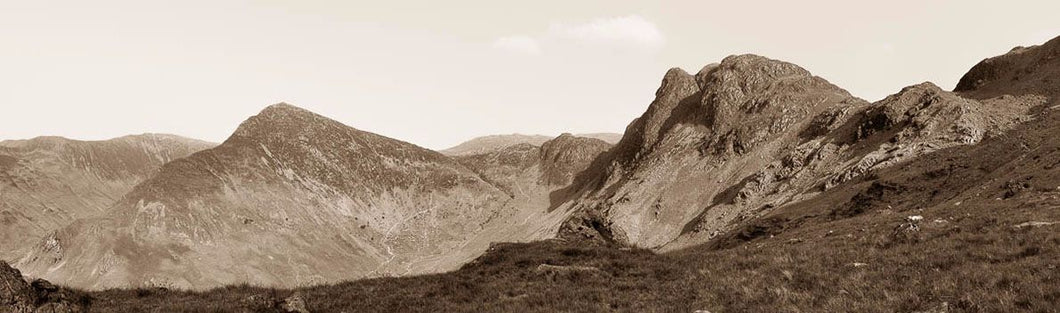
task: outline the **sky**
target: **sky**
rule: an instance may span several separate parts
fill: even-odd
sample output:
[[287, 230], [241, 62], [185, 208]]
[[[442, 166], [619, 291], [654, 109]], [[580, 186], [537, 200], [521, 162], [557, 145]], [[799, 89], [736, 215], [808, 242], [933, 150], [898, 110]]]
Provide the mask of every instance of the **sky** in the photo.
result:
[[967, 70], [982, 59], [1007, 52], [1013, 47], [1039, 44], [1060, 35], [1060, 1], [752, 1], [645, 1], [597, 0], [304, 1], [143, 1], [26, 1], [0, 0], [0, 139], [21, 139], [50, 134], [89, 141], [142, 133], [168, 133], [217, 142], [223, 141], [241, 122], [271, 103], [288, 102], [358, 128], [435, 149], [446, 148], [476, 136], [513, 133], [557, 135], [561, 133], [620, 132], [648, 107], [666, 69], [678, 66], [692, 73], [731, 54], [752, 53], [795, 63], [866, 100], [876, 101], [905, 87], [928, 80], [950, 90]]

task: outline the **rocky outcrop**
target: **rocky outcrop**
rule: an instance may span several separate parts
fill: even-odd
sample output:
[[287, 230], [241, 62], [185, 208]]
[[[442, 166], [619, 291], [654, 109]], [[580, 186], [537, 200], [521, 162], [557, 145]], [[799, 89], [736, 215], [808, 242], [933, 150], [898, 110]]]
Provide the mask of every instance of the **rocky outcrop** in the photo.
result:
[[[864, 105], [863, 101], [792, 64], [752, 55], [728, 57], [719, 64], [706, 66], [694, 76], [679, 69], [670, 70], [665, 76], [654, 101], [645, 113], [628, 127], [624, 138], [600, 164], [569, 205], [578, 212], [563, 230], [569, 234], [584, 234], [605, 228], [615, 240], [640, 246], [657, 247], [671, 241], [683, 232], [684, 228], [709, 206], [729, 202], [714, 196], [726, 194], [731, 185], [749, 179], [754, 172], [764, 167], [798, 140], [799, 133], [812, 117], [834, 107]], [[735, 219], [735, 212], [728, 212], [722, 219]]]
[[285, 299], [281, 307], [285, 312], [296, 313], [307, 313], [311, 312], [307, 308], [306, 299], [300, 294], [296, 293]]
[[28, 313], [32, 312], [41, 313], [74, 313], [87, 311], [88, 300], [81, 295], [58, 287], [45, 280], [35, 280], [31, 282], [26, 282], [19, 271], [9, 266], [6, 262], [0, 261], [0, 313]]
[[0, 261], [0, 309], [6, 308], [8, 310], [2, 312], [31, 312], [36, 303], [36, 293], [24, 279], [19, 271], [11, 267], [5, 262]]

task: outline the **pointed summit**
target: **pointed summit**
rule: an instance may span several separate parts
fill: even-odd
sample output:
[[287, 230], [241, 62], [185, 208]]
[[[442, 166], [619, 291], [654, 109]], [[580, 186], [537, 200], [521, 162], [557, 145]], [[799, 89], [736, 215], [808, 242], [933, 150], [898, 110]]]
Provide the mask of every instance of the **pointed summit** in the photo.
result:
[[258, 114], [251, 117], [247, 120], [262, 119], [300, 119], [304, 120], [319, 119], [329, 119], [303, 108], [283, 102], [271, 105], [270, 105], [261, 110]]
[[361, 132], [339, 122], [307, 110], [287, 103], [283, 102], [268, 106], [255, 115], [242, 122], [228, 140], [239, 139], [248, 139], [260, 142], [287, 141], [291, 139], [299, 138], [303, 140], [316, 138], [328, 134], [339, 132]]
[[315, 115], [315, 113], [300, 107], [284, 102], [274, 104], [270, 105], [264, 108], [259, 114], [275, 115], [284, 114], [311, 114]]

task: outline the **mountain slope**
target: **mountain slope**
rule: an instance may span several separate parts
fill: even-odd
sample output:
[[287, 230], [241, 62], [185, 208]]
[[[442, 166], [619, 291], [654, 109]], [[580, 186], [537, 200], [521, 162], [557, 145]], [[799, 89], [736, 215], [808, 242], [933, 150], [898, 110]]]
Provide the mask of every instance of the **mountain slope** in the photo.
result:
[[1041, 45], [1029, 47], [1016, 47], [1006, 54], [986, 59], [976, 65], [960, 79], [954, 91], [971, 98], [981, 99], [992, 98], [1003, 95], [1023, 95], [1050, 96], [1060, 94], [1060, 36]]
[[672, 249], [703, 242], [732, 229], [735, 225], [785, 204], [808, 199], [847, 180], [951, 146], [977, 143], [986, 136], [996, 135], [1029, 118], [1028, 111], [1045, 100], [1032, 96], [978, 101], [947, 92], [929, 83], [911, 86], [872, 105], [794, 65], [757, 56], [745, 55], [726, 58], [720, 64], [707, 66], [694, 76], [675, 68], [666, 75], [654, 101], [645, 114], [630, 125], [623, 140], [582, 177], [567, 205], [575, 214], [562, 231], [569, 238], [596, 237], [644, 247]]
[[36, 243], [44, 235], [77, 219], [99, 215], [137, 184], [154, 174], [162, 164], [210, 147], [215, 144], [170, 135], [146, 134], [101, 141], [81, 141], [55, 137], [42, 137], [26, 140], [0, 141], [0, 226], [0, 258], [12, 259], [17, 251]]
[[51, 235], [17, 265], [26, 273], [77, 286], [93, 288], [120, 286], [156, 285], [200, 288], [242, 282], [279, 286], [287, 286], [390, 274], [442, 270], [453, 267], [412, 268], [412, 259], [446, 253], [483, 228], [492, 216], [504, 210], [507, 196], [452, 159], [423, 148], [356, 129], [290, 105], [276, 104], [244, 122], [224, 144], [164, 165], [158, 174], [137, 186], [101, 218], [82, 220]]

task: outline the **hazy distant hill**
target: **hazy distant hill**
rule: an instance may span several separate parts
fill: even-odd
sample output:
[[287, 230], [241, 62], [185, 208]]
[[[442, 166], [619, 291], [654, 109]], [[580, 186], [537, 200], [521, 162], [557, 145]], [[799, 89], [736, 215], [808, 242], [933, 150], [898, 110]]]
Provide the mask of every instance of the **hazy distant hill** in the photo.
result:
[[592, 138], [601, 140], [610, 144], [617, 144], [622, 138], [624, 134], [614, 133], [584, 133], [582, 134], [578, 134], [575, 136], [581, 137]]
[[511, 134], [509, 135], [492, 135], [474, 138], [458, 145], [441, 151], [441, 153], [452, 156], [471, 155], [489, 153], [511, 146], [524, 143], [535, 146], [539, 146], [543, 143], [551, 138], [541, 135], [533, 135]]
[[[535, 146], [540, 146], [552, 138], [547, 136], [539, 135], [532, 135], [513, 134], [509, 135], [492, 135], [474, 138], [470, 140], [453, 147], [440, 151], [441, 153], [452, 156], [462, 156], [491, 153], [502, 149], [508, 147], [520, 144], [529, 144]], [[614, 133], [591, 133], [587, 134], [578, 134], [574, 136], [581, 137], [598, 139], [610, 144], [615, 144], [621, 139], [622, 135]]]

